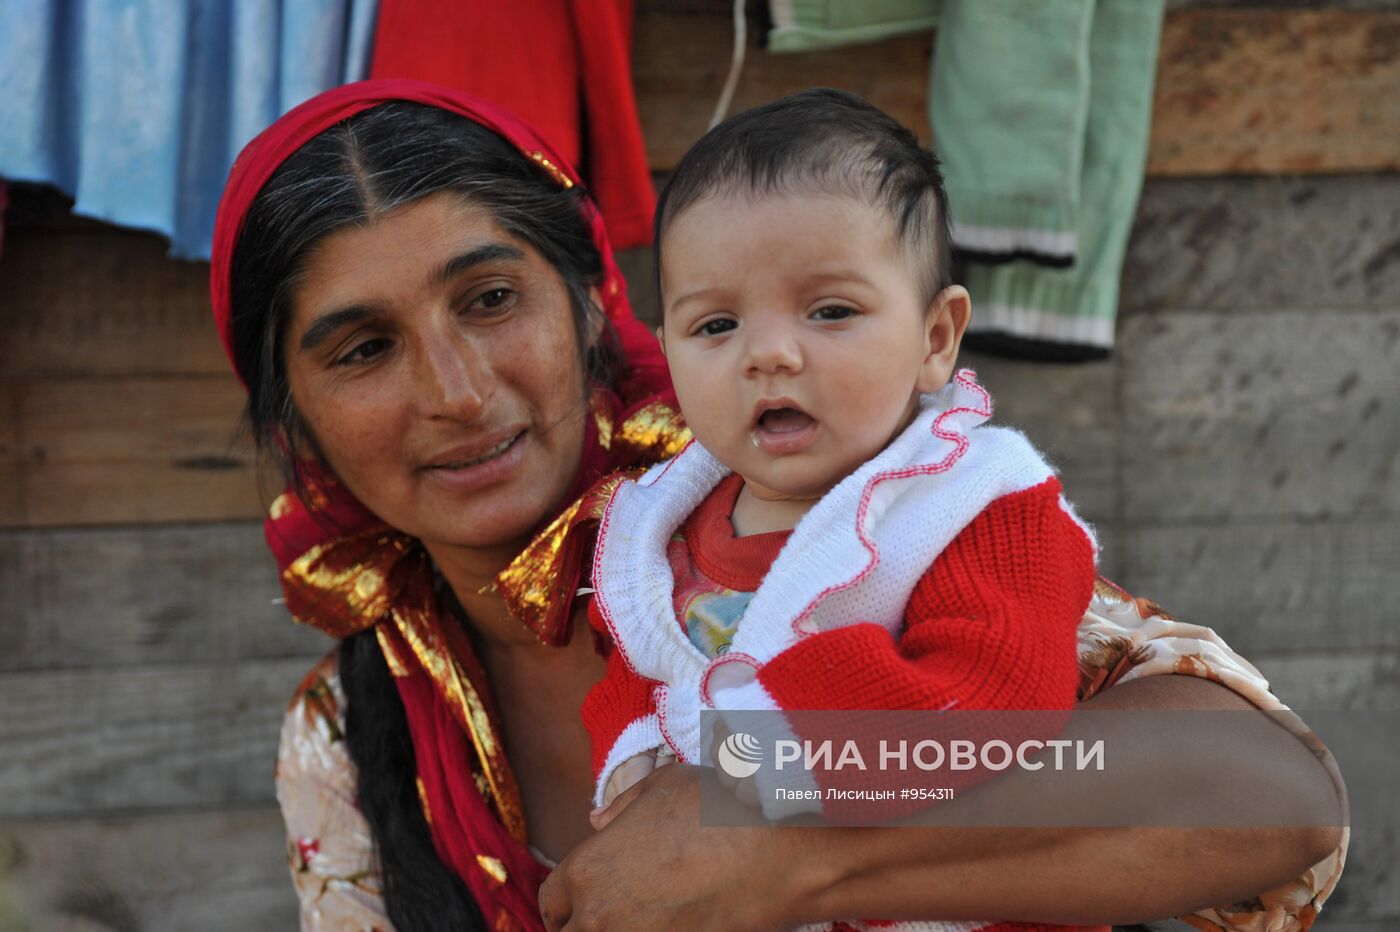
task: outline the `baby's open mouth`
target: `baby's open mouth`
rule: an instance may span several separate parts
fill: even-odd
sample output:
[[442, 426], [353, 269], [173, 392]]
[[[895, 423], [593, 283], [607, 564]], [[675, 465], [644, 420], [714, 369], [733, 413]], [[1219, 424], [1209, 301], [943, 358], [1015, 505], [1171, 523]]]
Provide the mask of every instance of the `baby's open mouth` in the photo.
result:
[[786, 404], [791, 399], [775, 399], [760, 403], [751, 436], [753, 446], [770, 455], [781, 456], [803, 452], [815, 442], [819, 429], [818, 421], [810, 415], [793, 404]]
[[758, 418], [757, 425], [767, 431], [778, 433], [787, 433], [800, 430], [812, 424], [814, 420], [811, 416], [798, 409], [790, 407], [782, 407], [765, 411]]

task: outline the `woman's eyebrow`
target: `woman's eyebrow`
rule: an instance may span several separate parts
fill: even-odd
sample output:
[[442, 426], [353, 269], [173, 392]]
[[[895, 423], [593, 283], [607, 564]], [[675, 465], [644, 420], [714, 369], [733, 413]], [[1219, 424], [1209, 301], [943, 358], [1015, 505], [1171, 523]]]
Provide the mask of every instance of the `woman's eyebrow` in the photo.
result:
[[487, 262], [505, 259], [520, 260], [525, 258], [524, 251], [514, 246], [502, 243], [489, 243], [449, 259], [436, 269], [433, 274], [433, 282], [442, 283], [450, 280], [461, 273], [477, 265]]
[[366, 305], [351, 305], [318, 317], [307, 329], [299, 341], [299, 349], [304, 352], [313, 350], [338, 330], [347, 325], [359, 322], [369, 317], [374, 313], [374, 309]]

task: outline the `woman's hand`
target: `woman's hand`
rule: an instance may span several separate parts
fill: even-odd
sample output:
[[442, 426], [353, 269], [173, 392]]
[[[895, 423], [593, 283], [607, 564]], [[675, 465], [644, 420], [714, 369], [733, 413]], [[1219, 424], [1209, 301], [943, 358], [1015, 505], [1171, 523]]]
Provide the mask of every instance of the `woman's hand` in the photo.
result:
[[594, 820], [602, 830], [573, 850], [543, 884], [539, 898], [546, 929], [575, 931], [602, 929], [614, 932], [676, 928], [691, 930], [760, 930], [781, 928], [795, 924], [784, 919], [790, 899], [818, 889], [828, 879], [818, 872], [804, 873], [784, 852], [803, 831], [790, 829], [701, 827], [700, 818], [701, 780], [714, 779], [712, 770], [679, 764], [659, 768], [625, 792]]

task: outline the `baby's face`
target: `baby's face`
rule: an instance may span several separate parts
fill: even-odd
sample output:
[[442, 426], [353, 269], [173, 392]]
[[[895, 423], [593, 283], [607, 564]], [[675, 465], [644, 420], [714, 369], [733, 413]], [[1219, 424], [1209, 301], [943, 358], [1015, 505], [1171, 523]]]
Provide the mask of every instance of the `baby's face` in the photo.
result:
[[695, 203], [674, 219], [663, 238], [663, 341], [678, 399], [696, 439], [765, 498], [817, 498], [888, 444], [911, 420], [919, 392], [933, 390], [926, 361], [931, 349], [925, 302], [886, 212], [849, 197], [798, 193], [748, 197], [720, 194]]

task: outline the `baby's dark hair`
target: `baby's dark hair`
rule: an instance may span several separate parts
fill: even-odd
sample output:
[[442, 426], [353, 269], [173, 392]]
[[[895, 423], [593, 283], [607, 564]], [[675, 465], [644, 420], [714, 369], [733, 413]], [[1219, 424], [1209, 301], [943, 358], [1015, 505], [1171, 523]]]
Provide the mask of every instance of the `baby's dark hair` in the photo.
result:
[[758, 195], [816, 189], [848, 195], [888, 211], [900, 241], [920, 275], [927, 303], [953, 282], [947, 197], [939, 161], [932, 151], [919, 145], [917, 137], [899, 122], [853, 93], [827, 88], [805, 90], [737, 114], [710, 130], [682, 157], [659, 199], [655, 217], [655, 254], [659, 288], [662, 263], [662, 244], [665, 231], [685, 209], [711, 195], [739, 192]]

